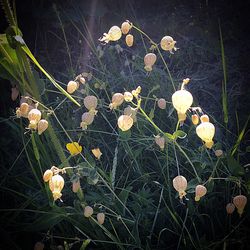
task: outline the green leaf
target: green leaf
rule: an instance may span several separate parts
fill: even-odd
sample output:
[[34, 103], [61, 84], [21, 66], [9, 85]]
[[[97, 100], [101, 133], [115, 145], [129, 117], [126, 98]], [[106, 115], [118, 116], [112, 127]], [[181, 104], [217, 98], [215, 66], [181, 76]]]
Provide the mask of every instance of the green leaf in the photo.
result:
[[229, 156], [227, 158], [227, 162], [229, 170], [232, 174], [232, 175], [236, 176], [240, 176], [244, 175], [244, 168], [233, 158], [235, 157]]
[[119, 130], [119, 136], [120, 136], [122, 140], [128, 140], [131, 136], [131, 130], [125, 131], [123, 131], [119, 129], [118, 132]]
[[80, 250], [85, 250], [88, 245], [91, 241], [90, 239], [85, 239], [87, 240], [84, 240], [80, 248]]
[[181, 138], [179, 139], [184, 139], [187, 135], [184, 131], [178, 130], [173, 133], [173, 137], [174, 139]]
[[92, 185], [96, 185], [99, 179], [99, 177], [96, 169], [90, 169], [89, 176], [88, 175], [87, 180], [88, 184]]

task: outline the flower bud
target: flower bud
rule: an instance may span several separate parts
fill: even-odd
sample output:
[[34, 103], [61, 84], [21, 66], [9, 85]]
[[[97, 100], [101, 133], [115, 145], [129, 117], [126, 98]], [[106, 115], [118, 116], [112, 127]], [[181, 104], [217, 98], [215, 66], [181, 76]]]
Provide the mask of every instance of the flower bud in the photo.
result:
[[132, 26], [131, 25], [129, 22], [123, 22], [121, 26], [121, 30], [124, 35], [126, 35], [128, 33]]
[[77, 89], [78, 89], [79, 85], [77, 82], [73, 81], [69, 81], [67, 85], [67, 92], [70, 94], [74, 93]]
[[166, 100], [164, 98], [160, 98], [157, 102], [159, 108], [162, 109], [166, 109]]
[[176, 176], [173, 180], [173, 186], [175, 189], [179, 194], [179, 198], [182, 199], [186, 194], [185, 189], [186, 191], [187, 185], [187, 181], [185, 177], [180, 175], [178, 176]]
[[153, 53], [149, 53], [145, 55], [144, 60], [145, 67], [144, 67], [146, 71], [151, 71], [152, 69], [152, 67], [155, 63], [157, 58], [155, 54]]
[[228, 214], [232, 214], [235, 210], [235, 205], [232, 203], [228, 203], [226, 206], [226, 210]]
[[88, 218], [91, 216], [92, 216], [93, 212], [93, 208], [89, 206], [86, 206], [84, 209], [84, 216]]
[[126, 131], [130, 129], [131, 128], [133, 124], [133, 120], [130, 116], [126, 115], [121, 115], [118, 119], [118, 126], [122, 131]]
[[99, 160], [102, 154], [102, 153], [99, 148], [96, 148], [91, 150], [94, 156]]
[[238, 214], [241, 216], [243, 213], [245, 207], [247, 203], [247, 197], [243, 195], [239, 195], [233, 198], [233, 203], [237, 209]]
[[220, 149], [216, 150], [214, 151], [216, 152], [214, 152], [217, 158], [218, 157], [219, 157], [223, 155], [223, 151]]
[[27, 116], [29, 109], [29, 104], [24, 102], [20, 105], [20, 111], [22, 116]]
[[128, 34], [127, 36], [126, 34], [125, 41], [128, 47], [132, 47], [134, 42], [134, 36], [132, 34]]
[[40, 121], [41, 117], [41, 113], [38, 109], [34, 108], [36, 109], [31, 109], [28, 114], [28, 117], [29, 121], [35, 121], [37, 123]]
[[209, 117], [206, 115], [202, 115], [200, 118], [201, 122], [209, 122]]
[[102, 225], [104, 223], [105, 219], [105, 214], [103, 213], [98, 213], [97, 215], [97, 219], [98, 223]]
[[165, 146], [165, 138], [164, 137], [160, 137], [158, 134], [155, 138], [155, 143], [159, 146], [161, 150], [164, 150]]
[[84, 77], [80, 77], [79, 80], [81, 84], [85, 84], [86, 82], [86, 81]]
[[123, 103], [124, 99], [124, 98], [123, 94], [119, 93], [115, 93], [112, 97], [112, 103], [109, 105], [110, 109], [114, 109], [121, 105]]
[[84, 99], [84, 106], [89, 110], [95, 110], [97, 106], [97, 98], [94, 96], [86, 96]]
[[132, 93], [128, 92], [124, 92], [124, 100], [127, 102], [131, 102], [133, 100], [133, 96]]
[[199, 116], [197, 114], [193, 114], [192, 117], [192, 122], [195, 126], [196, 125], [199, 123]]
[[46, 170], [44, 173], [43, 178], [44, 182], [48, 182], [52, 177], [53, 175], [53, 171], [49, 169], [50, 170]]
[[41, 135], [48, 127], [48, 121], [44, 119], [41, 119], [38, 123], [37, 127], [38, 131], [38, 134]]
[[80, 180], [79, 179], [75, 181], [73, 181], [72, 186], [72, 191], [75, 193], [77, 193], [80, 188], [81, 188], [80, 184]]
[[205, 186], [201, 185], [197, 185], [195, 191], [195, 201], [199, 201], [201, 197], [203, 197], [207, 192], [207, 190]]

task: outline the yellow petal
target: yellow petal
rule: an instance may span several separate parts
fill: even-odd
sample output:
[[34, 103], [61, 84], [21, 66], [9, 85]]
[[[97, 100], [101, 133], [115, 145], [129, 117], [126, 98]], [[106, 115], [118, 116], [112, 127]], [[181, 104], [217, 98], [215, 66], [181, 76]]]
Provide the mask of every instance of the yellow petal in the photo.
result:
[[82, 146], [80, 146], [77, 142], [74, 142], [66, 144], [66, 147], [68, 151], [69, 151], [71, 155], [76, 155], [81, 153], [82, 151]]

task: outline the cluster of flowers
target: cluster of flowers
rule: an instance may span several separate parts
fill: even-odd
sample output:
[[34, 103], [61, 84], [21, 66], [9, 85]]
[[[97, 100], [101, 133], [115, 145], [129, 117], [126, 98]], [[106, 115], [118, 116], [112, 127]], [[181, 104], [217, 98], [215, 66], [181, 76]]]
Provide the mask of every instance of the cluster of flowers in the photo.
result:
[[19, 118], [21, 117], [28, 118], [29, 122], [28, 128], [32, 130], [37, 130], [38, 134], [41, 135], [48, 127], [48, 121], [45, 119], [41, 119], [42, 115], [41, 111], [37, 108], [38, 105], [34, 103], [33, 102], [30, 98], [26, 97], [22, 97], [20, 101], [20, 107], [17, 108], [16, 113], [17, 117]]

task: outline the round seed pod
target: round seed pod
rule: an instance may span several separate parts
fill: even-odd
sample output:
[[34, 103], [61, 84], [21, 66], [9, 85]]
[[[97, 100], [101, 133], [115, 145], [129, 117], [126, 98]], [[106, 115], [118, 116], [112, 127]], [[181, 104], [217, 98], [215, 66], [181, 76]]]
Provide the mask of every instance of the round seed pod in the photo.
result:
[[134, 42], [134, 36], [132, 34], [128, 34], [127, 36], [126, 34], [125, 41], [128, 47], [132, 47]]
[[235, 205], [232, 203], [228, 203], [226, 206], [226, 210], [228, 214], [232, 214], [235, 210]]
[[177, 90], [172, 96], [172, 102], [174, 107], [177, 111], [178, 113], [185, 114], [186, 112], [191, 106], [193, 102], [193, 98], [191, 93], [189, 91], [185, 90]]
[[34, 246], [34, 250], [43, 250], [45, 246], [42, 242], [36, 242], [36, 244]]
[[28, 114], [28, 117], [29, 121], [35, 121], [37, 123], [40, 121], [41, 117], [41, 113], [38, 109], [34, 108], [36, 109], [31, 109]]
[[131, 102], [133, 100], [133, 96], [132, 93], [128, 92], [124, 92], [124, 100], [127, 102]]
[[216, 152], [214, 152], [217, 158], [218, 157], [219, 157], [223, 155], [223, 151], [220, 149], [216, 150], [214, 151]]
[[75, 181], [72, 183], [72, 191], [75, 193], [77, 193], [80, 188], [81, 188], [80, 184], [80, 180], [79, 179]]
[[159, 146], [161, 150], [164, 150], [165, 146], [165, 138], [164, 137], [160, 137], [159, 135], [155, 137], [155, 143]]
[[98, 100], [97, 99], [95, 96], [86, 96], [84, 99], [84, 106], [89, 110], [94, 110], [96, 109]]
[[124, 115], [130, 116], [133, 120], [134, 123], [137, 122], [137, 116], [136, 118], [137, 113], [137, 109], [133, 108], [130, 106], [129, 106], [125, 108], [124, 111]]
[[121, 115], [118, 119], [118, 126], [122, 131], [126, 131], [130, 129], [133, 125], [133, 120], [130, 116], [126, 115]]
[[208, 115], [202, 115], [200, 118], [201, 122], [209, 122], [209, 118]]
[[42, 119], [38, 122], [37, 126], [38, 134], [41, 135], [48, 127], [48, 121], [44, 119]]
[[196, 134], [205, 142], [205, 146], [210, 149], [213, 145], [213, 139], [215, 132], [215, 128], [213, 124], [209, 122], [202, 122], [201, 124], [196, 127]]
[[84, 216], [88, 218], [91, 216], [92, 216], [93, 212], [93, 208], [89, 206], [86, 206], [84, 209]]
[[193, 114], [192, 117], [192, 122], [194, 125], [198, 125], [199, 121], [199, 116], [197, 114]]
[[21, 116], [27, 116], [27, 115], [29, 111], [29, 104], [24, 102], [20, 105], [20, 108]]
[[131, 26], [129, 22], [123, 22], [121, 26], [121, 30], [124, 35], [126, 35], [128, 33], [132, 26]]
[[112, 109], [116, 108], [122, 104], [124, 100], [124, 98], [123, 94], [119, 93], [115, 93], [112, 97], [112, 102], [109, 106], [111, 110]]
[[105, 219], [105, 214], [103, 213], [98, 213], [97, 215], [97, 219], [98, 223], [102, 225], [104, 223]]
[[243, 195], [239, 195], [233, 198], [233, 203], [237, 209], [238, 214], [241, 216], [247, 203], [247, 197]]
[[152, 67], [155, 63], [157, 58], [155, 54], [153, 53], [149, 53], [145, 55], [144, 60], [145, 67], [143, 68], [147, 71], [151, 71], [152, 69]]
[[173, 186], [175, 189], [179, 194], [180, 199], [182, 199], [186, 194], [185, 189], [186, 191], [187, 185], [187, 181], [185, 177], [180, 175], [178, 176], [176, 176], [173, 180]]
[[43, 178], [44, 182], [48, 182], [52, 177], [53, 175], [53, 171], [49, 169], [50, 170], [46, 170], [44, 173]]
[[166, 109], [166, 100], [164, 98], [160, 98], [157, 102], [158, 107], [161, 109]]
[[199, 201], [201, 197], [203, 197], [207, 192], [207, 190], [205, 186], [201, 185], [197, 185], [195, 189], [195, 201]]
[[176, 43], [171, 36], [164, 36], [161, 40], [160, 45], [163, 50], [168, 51], [172, 51], [172, 48], [173, 50]]
[[70, 94], [74, 93], [77, 89], [78, 89], [79, 85], [77, 82], [73, 81], [69, 81], [67, 85], [67, 92]]

